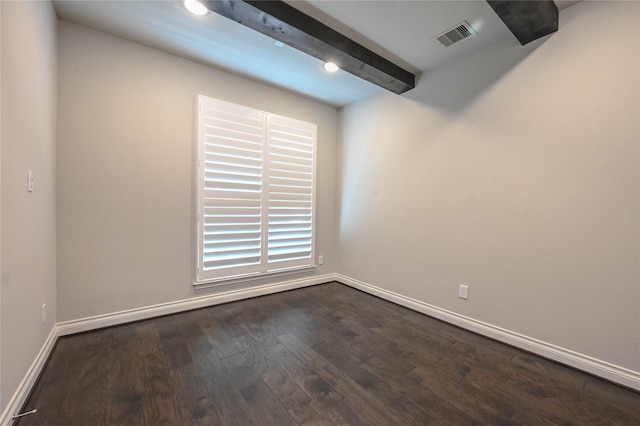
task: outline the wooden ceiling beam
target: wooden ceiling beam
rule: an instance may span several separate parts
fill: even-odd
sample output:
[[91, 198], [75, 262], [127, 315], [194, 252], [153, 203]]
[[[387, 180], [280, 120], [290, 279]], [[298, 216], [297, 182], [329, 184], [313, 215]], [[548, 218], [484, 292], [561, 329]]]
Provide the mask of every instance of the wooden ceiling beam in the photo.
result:
[[487, 0], [487, 2], [515, 36], [519, 41], [523, 45], [557, 31], [558, 30], [559, 14], [556, 4], [551, 0], [534, 1], [534, 0], [519, 1], [511, 0]]
[[202, 2], [210, 10], [321, 60], [334, 62], [343, 70], [397, 94], [403, 93], [415, 87], [416, 75], [395, 64], [329, 27], [280, 0], [259, 1], [239, 0], [206, 0]]

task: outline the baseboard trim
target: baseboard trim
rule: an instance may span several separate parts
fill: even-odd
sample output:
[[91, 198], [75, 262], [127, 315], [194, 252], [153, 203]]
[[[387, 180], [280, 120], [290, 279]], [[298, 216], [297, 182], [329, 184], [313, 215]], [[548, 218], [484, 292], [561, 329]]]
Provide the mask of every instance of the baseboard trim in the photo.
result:
[[337, 273], [335, 280], [341, 283], [424, 314], [516, 347], [555, 361], [581, 370], [633, 389], [640, 391], [640, 372], [631, 370], [539, 340], [449, 311], [369, 284]]
[[127, 310], [58, 323], [59, 336], [62, 336], [151, 318], [215, 305], [245, 299], [311, 286], [335, 280], [335, 274], [328, 274], [293, 280], [284, 281], [278, 283], [202, 296], [171, 302]]
[[0, 425], [7, 426], [12, 424], [12, 417], [18, 414], [29, 395], [48, 359], [50, 354], [54, 347], [59, 336], [57, 323], [52, 329], [32, 364], [0, 417]]

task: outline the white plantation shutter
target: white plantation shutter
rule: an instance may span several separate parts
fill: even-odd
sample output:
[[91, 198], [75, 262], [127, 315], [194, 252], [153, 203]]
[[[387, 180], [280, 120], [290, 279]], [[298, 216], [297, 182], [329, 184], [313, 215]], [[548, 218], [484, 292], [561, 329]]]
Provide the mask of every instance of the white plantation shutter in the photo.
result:
[[316, 125], [270, 114], [238, 105], [200, 96], [199, 101], [198, 140], [198, 258], [197, 282], [213, 281], [309, 266], [313, 266]]
[[201, 148], [201, 178], [199, 183], [202, 188], [200, 224], [200, 279], [220, 278], [225, 276], [258, 273], [261, 269], [263, 217], [262, 172], [264, 149], [264, 118], [262, 113], [251, 109], [218, 101], [214, 103], [206, 99], [200, 103], [200, 136], [203, 140]]
[[313, 233], [315, 188], [314, 179], [316, 125], [270, 114], [267, 119], [267, 137], [268, 153], [267, 157], [268, 179], [268, 261], [270, 269], [286, 268], [312, 264], [313, 248]]

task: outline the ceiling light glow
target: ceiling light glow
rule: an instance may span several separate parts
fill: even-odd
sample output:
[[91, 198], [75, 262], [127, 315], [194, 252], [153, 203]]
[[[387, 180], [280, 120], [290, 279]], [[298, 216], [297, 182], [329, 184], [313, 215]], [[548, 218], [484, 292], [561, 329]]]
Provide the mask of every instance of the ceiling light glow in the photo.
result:
[[332, 73], [337, 71], [340, 69], [335, 63], [331, 62], [326, 62], [324, 65], [324, 69], [329, 72], [333, 72]]
[[207, 14], [208, 10], [200, 1], [196, 0], [184, 0], [184, 4], [187, 10], [196, 15], [201, 16]]

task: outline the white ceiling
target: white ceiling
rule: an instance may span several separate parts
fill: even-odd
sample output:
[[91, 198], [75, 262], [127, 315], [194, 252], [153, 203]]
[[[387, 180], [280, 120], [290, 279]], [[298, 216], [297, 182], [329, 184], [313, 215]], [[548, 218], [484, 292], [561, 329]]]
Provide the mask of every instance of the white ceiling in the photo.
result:
[[[330, 75], [323, 70], [321, 61], [287, 46], [279, 47], [270, 38], [214, 13], [199, 17], [186, 12], [181, 0], [141, 1], [101, 1], [53, 0], [59, 18], [71, 21], [179, 56], [278, 86], [338, 106], [342, 106], [369, 96], [384, 89], [342, 71]], [[428, 71], [503, 37], [514, 37], [484, 0], [408, 1], [360, 0], [340, 1], [320, 0], [302, 1], [288, 1], [293, 6], [349, 37], [373, 51], [410, 71], [423, 74], [421, 78], [428, 78]], [[479, 34], [446, 48], [431, 39], [464, 20], [468, 21]], [[556, 1], [560, 9], [572, 5], [577, 1]]]

